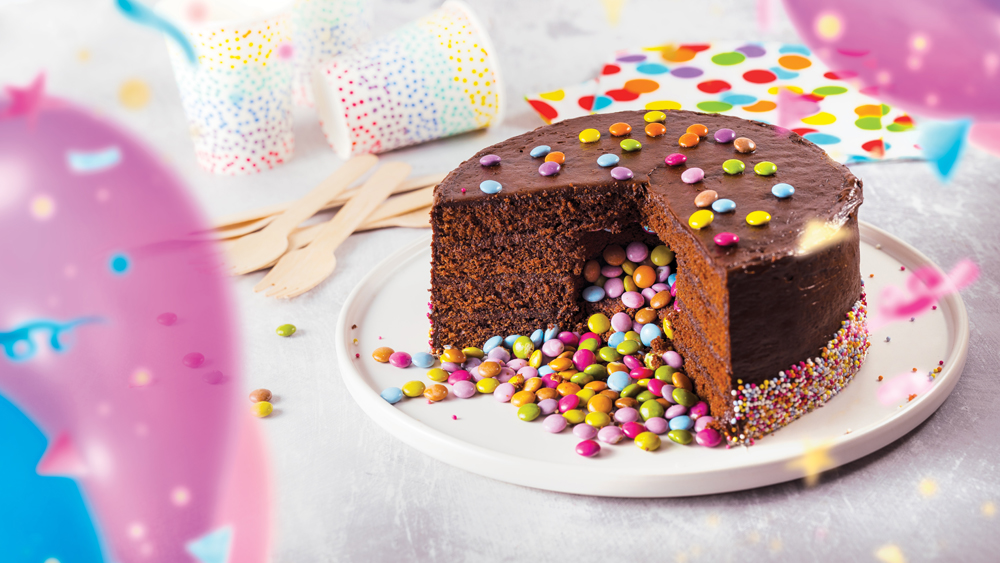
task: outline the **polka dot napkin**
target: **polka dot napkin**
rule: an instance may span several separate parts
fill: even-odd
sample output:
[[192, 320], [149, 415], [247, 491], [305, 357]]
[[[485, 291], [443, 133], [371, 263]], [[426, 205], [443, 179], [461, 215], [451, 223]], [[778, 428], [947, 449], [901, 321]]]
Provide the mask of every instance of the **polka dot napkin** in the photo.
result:
[[590, 114], [643, 109], [678, 109], [725, 114], [785, 126], [824, 148], [836, 161], [843, 162], [916, 158], [922, 158], [913, 121], [907, 114], [880, 102], [854, 87], [850, 80], [854, 74], [829, 69], [804, 46], [776, 43], [720, 42], [709, 44], [662, 45], [620, 52], [603, 67], [599, 77], [574, 86], [525, 97], [530, 104], [547, 123]]

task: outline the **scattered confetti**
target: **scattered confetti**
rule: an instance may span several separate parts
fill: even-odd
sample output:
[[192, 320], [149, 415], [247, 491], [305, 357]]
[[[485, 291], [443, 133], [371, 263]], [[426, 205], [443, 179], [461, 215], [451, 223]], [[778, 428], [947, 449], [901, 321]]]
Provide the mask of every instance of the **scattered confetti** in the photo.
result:
[[812, 487], [818, 483], [820, 473], [836, 466], [834, 460], [829, 456], [830, 443], [824, 443], [812, 445], [807, 442], [805, 446], [805, 451], [801, 457], [786, 464], [787, 469], [801, 469], [804, 473], [803, 477], [807, 487]]
[[47, 220], [55, 213], [55, 204], [53, 199], [46, 195], [39, 195], [32, 200], [31, 207], [32, 215], [39, 220]]
[[118, 96], [122, 105], [129, 109], [135, 110], [143, 108], [148, 104], [151, 97], [151, 92], [147, 83], [138, 79], [131, 79], [126, 81], [120, 86]]
[[67, 163], [70, 169], [77, 173], [85, 174], [101, 172], [112, 168], [116, 166], [121, 162], [122, 156], [120, 148], [116, 146], [112, 146], [101, 149], [88, 151], [80, 150], [71, 150], [67, 151]]

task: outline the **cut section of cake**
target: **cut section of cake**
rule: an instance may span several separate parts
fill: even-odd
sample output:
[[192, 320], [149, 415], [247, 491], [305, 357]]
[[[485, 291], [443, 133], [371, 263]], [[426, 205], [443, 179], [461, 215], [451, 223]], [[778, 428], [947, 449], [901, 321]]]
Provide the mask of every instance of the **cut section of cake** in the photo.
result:
[[682, 111], [638, 112], [586, 116], [547, 126], [489, 147], [458, 167], [435, 189], [431, 303], [432, 347], [476, 345], [495, 335], [522, 334], [554, 324], [582, 329], [587, 314], [593, 312], [638, 311], [609, 296], [595, 303], [584, 301], [584, 266], [609, 245], [641, 240], [670, 247], [676, 254], [675, 303], [658, 314], [667, 335], [655, 348], [680, 352], [697, 394], [706, 400], [730, 444], [751, 443], [825, 402], [844, 387], [862, 363], [868, 346], [860, 262], [857, 210], [862, 201], [861, 181], [817, 146], [790, 131], [739, 118]]

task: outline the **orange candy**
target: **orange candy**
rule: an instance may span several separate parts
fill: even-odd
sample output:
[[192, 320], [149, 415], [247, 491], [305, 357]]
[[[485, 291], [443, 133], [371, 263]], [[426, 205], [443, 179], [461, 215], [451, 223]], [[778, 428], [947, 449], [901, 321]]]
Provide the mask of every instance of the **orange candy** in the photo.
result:
[[435, 384], [425, 389], [423, 393], [424, 397], [433, 402], [437, 402], [445, 399], [448, 395], [448, 389], [444, 386], [440, 384]]
[[699, 137], [705, 137], [708, 133], [708, 129], [705, 125], [701, 124], [693, 124], [687, 128], [687, 133], [691, 133], [696, 135]]
[[690, 148], [698, 145], [700, 140], [698, 135], [694, 133], [685, 133], [680, 137], [678, 142], [681, 147]]
[[646, 135], [652, 137], [658, 137], [663, 135], [667, 132], [665, 126], [661, 123], [651, 123], [645, 126], [645, 131]]
[[630, 125], [622, 122], [618, 122], [610, 126], [609, 130], [612, 136], [622, 136], [626, 135], [630, 133], [632, 129]]
[[657, 278], [655, 270], [652, 267], [645, 265], [637, 267], [633, 274], [634, 281], [637, 286], [644, 289], [650, 287], [655, 283]]
[[551, 152], [544, 158], [545, 162], [555, 162], [562, 165], [565, 161], [565, 157], [564, 153], [557, 151]]

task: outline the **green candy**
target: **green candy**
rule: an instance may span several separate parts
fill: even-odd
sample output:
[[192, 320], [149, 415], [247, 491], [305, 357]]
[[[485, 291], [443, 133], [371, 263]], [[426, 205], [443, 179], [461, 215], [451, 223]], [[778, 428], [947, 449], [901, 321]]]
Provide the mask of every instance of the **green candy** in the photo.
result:
[[620, 393], [620, 397], [630, 397], [634, 398], [644, 390], [638, 385], [633, 383], [625, 387]]
[[581, 386], [585, 385], [590, 382], [594, 380], [594, 377], [590, 375], [585, 372], [580, 372], [573, 375], [570, 380], [571, 382]]
[[661, 381], [668, 382], [668, 383], [672, 382], [672, 376], [677, 370], [668, 365], [663, 365], [656, 369], [654, 373], [655, 378]]
[[698, 399], [695, 395], [683, 388], [678, 387], [673, 390], [672, 397], [676, 403], [680, 404], [686, 407], [690, 407], [697, 403]]
[[765, 176], [769, 176], [775, 174], [777, 170], [776, 164], [768, 161], [764, 161], [759, 163], [754, 166], [754, 170], [757, 175]]
[[654, 359], [660, 357], [652, 352], [647, 352], [644, 356], [643, 362], [645, 367], [649, 369], [655, 369], [653, 366]]
[[633, 340], [626, 339], [619, 344], [616, 348], [616, 351], [623, 356], [626, 355], [630, 355], [636, 353], [640, 347], [640, 343]]
[[627, 331], [625, 337], [626, 341], [633, 341], [641, 343], [641, 338], [639, 333], [634, 331]]
[[606, 366], [599, 364], [593, 364], [586, 367], [584, 371], [587, 374], [596, 379], [600, 379], [602, 380], [607, 378], [608, 374]]
[[607, 280], [606, 276], [600, 275], [602, 276], [599, 276], [597, 281], [593, 284], [603, 288]]
[[590, 338], [580, 343], [578, 349], [585, 349], [596, 353], [601, 343], [600, 339]]
[[638, 141], [634, 139], [625, 139], [620, 142], [620, 146], [623, 151], [630, 152], [636, 151], [642, 149], [642, 144]]
[[612, 362], [617, 361], [621, 359], [621, 355], [614, 349], [610, 347], [606, 346], [598, 350], [598, 356], [606, 362]]
[[485, 355], [482, 349], [475, 347], [467, 347], [462, 350], [464, 354], [467, 358], [471, 357], [473, 358], [482, 359]]
[[276, 329], [276, 333], [280, 336], [285, 337], [289, 337], [295, 333], [297, 329], [294, 325], [290, 324], [283, 324]]
[[647, 400], [640, 403], [639, 412], [644, 421], [656, 417], [663, 417], [665, 413], [664, 407], [661, 404], [654, 400]]
[[654, 248], [651, 252], [650, 257], [655, 266], [667, 266], [674, 260], [674, 252], [670, 250], [667, 246], [659, 245]]
[[732, 175], [742, 173], [745, 169], [745, 164], [741, 161], [737, 159], [728, 159], [723, 164], [723, 168], [726, 173]]
[[672, 441], [681, 445], [687, 445], [691, 443], [693, 438], [690, 432], [686, 430], [680, 429], [676, 429], [668, 432], [667, 436]]
[[513, 352], [515, 356], [520, 359], [528, 359], [534, 350], [534, 345], [530, 338], [526, 336], [520, 336], [515, 341], [513, 345]]
[[[651, 392], [645, 389], [634, 398], [641, 404], [646, 402], [651, 401], [655, 402], [656, 396]], [[642, 387], [646, 386], [636, 383]]]
[[567, 410], [563, 415], [567, 420], [570, 424], [578, 424], [584, 422], [586, 414], [582, 410], [578, 409]]
[[530, 403], [521, 406], [518, 410], [517, 413], [518, 418], [524, 421], [529, 422], [538, 418], [541, 413], [540, 407], [534, 403]]

